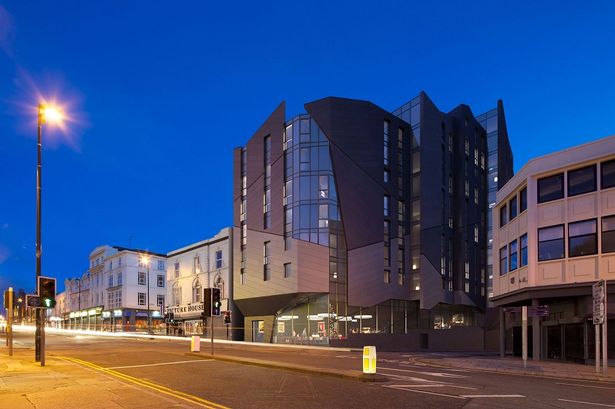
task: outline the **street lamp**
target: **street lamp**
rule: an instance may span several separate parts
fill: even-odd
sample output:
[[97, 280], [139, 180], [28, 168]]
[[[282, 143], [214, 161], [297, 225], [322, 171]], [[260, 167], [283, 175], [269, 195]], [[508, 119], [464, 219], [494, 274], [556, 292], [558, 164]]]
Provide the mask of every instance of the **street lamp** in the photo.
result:
[[[39, 292], [38, 285], [38, 279], [41, 275], [41, 260], [42, 256], [41, 241], [41, 204], [42, 182], [42, 126], [47, 123], [61, 125], [63, 121], [64, 117], [62, 110], [51, 105], [38, 104], [38, 124], [37, 147], [37, 169], [36, 192], [36, 287], [37, 293]], [[43, 327], [45, 310], [41, 308], [36, 310], [35, 352], [35, 361], [41, 362], [41, 366], [44, 366], [44, 360], [41, 360], [41, 353], [44, 334], [44, 329]]]
[[151, 325], [150, 301], [150, 287], [149, 283], [150, 275], [150, 266], [149, 262], [150, 260], [148, 256], [144, 254], [140, 257], [141, 264], [146, 264], [147, 266], [147, 276], [146, 280], [147, 290], [147, 330], [148, 334], [152, 334]]

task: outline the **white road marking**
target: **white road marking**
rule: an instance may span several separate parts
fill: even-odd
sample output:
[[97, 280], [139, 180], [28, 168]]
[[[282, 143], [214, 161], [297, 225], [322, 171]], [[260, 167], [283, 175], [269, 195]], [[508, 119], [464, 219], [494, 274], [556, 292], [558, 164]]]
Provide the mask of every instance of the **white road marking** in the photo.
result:
[[424, 375], [440, 377], [461, 378], [468, 378], [465, 375], [451, 374], [440, 372], [433, 372], [417, 371], [406, 369], [402, 369], [386, 367], [380, 367], [381, 370], [389, 370], [407, 372], [418, 373]]
[[196, 359], [194, 360], [178, 361], [168, 362], [149, 364], [136, 365], [124, 366], [108, 367], [105, 369], [122, 369], [131, 368], [148, 367], [168, 365], [182, 364], [186, 363], [209, 362], [214, 360], [212, 359]]
[[442, 387], [447, 386], [449, 385], [441, 384], [412, 384], [410, 385], [388, 385], [388, 387], [397, 388], [416, 387]]
[[459, 396], [439, 393], [420, 390], [412, 389], [408, 389], [397, 387], [387, 385], [383, 385], [381, 386], [393, 389], [416, 393], [433, 395], [451, 398], [465, 400], [466, 398]]
[[566, 383], [555, 383], [559, 385], [572, 386], [589, 388], [608, 389], [615, 390], [615, 388], [613, 387], [608, 387], [589, 385], [578, 384]]
[[605, 407], [615, 408], [615, 405], [604, 404], [591, 402], [580, 401], [565, 399], [561, 399], [560, 397], [559, 401], [574, 403], [584, 404], [588, 405], [592, 405], [596, 406]]
[[514, 394], [502, 395], [493, 394], [489, 395], [459, 395], [465, 398], [515, 398], [525, 398], [525, 396], [523, 395]]

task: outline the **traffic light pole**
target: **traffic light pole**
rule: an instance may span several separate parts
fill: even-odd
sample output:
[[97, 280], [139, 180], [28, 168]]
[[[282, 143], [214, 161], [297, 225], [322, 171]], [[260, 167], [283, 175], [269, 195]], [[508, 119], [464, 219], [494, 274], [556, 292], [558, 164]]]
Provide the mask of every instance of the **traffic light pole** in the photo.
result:
[[[36, 213], [36, 289], [38, 294], [40, 290], [38, 287], [38, 279], [41, 275], [41, 259], [42, 255], [41, 242], [41, 222], [42, 216], [41, 207], [42, 185], [42, 136], [43, 114], [43, 107], [39, 104], [38, 119], [37, 156]], [[41, 362], [41, 366], [45, 365], [43, 352], [44, 334], [44, 327], [43, 323], [44, 309], [36, 309], [35, 351], [35, 362]]]
[[210, 317], [211, 323], [211, 354], [213, 357], [214, 353], [214, 317], [212, 316]]

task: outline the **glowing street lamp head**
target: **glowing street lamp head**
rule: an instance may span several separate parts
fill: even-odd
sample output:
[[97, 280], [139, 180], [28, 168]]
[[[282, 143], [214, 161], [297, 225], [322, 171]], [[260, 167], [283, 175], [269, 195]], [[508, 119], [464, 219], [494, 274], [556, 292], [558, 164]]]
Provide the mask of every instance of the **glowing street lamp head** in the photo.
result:
[[51, 105], [47, 105], [41, 104], [39, 107], [39, 112], [41, 116], [44, 123], [62, 124], [64, 117], [63, 111], [58, 107]]
[[147, 265], [149, 262], [149, 256], [145, 255], [141, 255], [140, 258], [140, 260], [143, 265]]

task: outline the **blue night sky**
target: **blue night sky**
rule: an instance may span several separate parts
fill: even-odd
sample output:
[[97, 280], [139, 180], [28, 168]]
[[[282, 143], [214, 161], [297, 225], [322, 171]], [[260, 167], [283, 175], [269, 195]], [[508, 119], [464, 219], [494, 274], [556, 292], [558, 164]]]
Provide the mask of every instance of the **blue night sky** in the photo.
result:
[[125, 1], [0, 1], [0, 289], [10, 285], [30, 291], [34, 288], [36, 124], [34, 107], [38, 94], [68, 102], [73, 118], [67, 134], [45, 127], [43, 181], [43, 274], [63, 278], [82, 274], [88, 267], [88, 253], [101, 244], [137, 247], [163, 253], [209, 237], [232, 222], [232, 148], [243, 144], [281, 100], [287, 100], [288, 116], [303, 112], [303, 103], [331, 95], [369, 100], [390, 111], [425, 90], [443, 112], [461, 103], [469, 104], [476, 115], [490, 109], [503, 98], [516, 171], [530, 158], [615, 133], [615, 1], [512, 2], [502, 7], [495, 1], [457, 2], [385, 2], [338, 1], [282, 2]]

